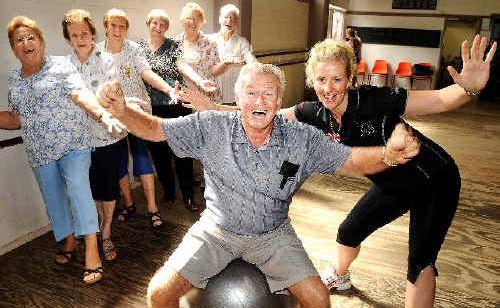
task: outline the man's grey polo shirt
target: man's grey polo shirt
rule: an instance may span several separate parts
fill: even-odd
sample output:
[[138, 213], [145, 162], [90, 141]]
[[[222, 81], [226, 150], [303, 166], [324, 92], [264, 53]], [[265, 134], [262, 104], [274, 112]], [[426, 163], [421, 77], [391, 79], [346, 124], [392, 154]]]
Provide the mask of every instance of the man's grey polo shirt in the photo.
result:
[[[163, 120], [164, 135], [175, 154], [180, 157], [192, 157], [201, 161], [204, 169], [206, 209], [203, 216], [212, 220], [222, 228], [238, 234], [253, 235], [265, 233], [281, 225], [288, 217], [288, 211], [292, 196], [312, 173], [332, 173], [342, 166], [351, 152], [350, 148], [327, 138], [321, 131], [311, 126], [295, 121], [287, 121], [281, 115], [275, 116], [273, 129], [268, 143], [257, 149], [248, 141], [241, 122], [240, 112], [227, 112], [205, 111], [195, 113], [189, 116]], [[280, 172], [284, 163], [288, 167], [298, 164], [298, 169], [295, 174], [290, 174], [283, 188], [279, 188], [284, 177]]]

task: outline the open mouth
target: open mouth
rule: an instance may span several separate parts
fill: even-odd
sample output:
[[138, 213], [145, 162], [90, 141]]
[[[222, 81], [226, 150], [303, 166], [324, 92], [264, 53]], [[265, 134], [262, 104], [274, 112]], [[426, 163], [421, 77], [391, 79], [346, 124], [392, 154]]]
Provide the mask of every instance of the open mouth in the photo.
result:
[[262, 110], [253, 110], [252, 113], [252, 115], [259, 116], [264, 116], [266, 115], [266, 111]]
[[326, 100], [332, 102], [330, 101], [335, 101], [337, 98], [337, 94], [325, 94], [323, 95], [325, 99]]
[[25, 49], [22, 51], [26, 54], [33, 54], [35, 51], [35, 49]]

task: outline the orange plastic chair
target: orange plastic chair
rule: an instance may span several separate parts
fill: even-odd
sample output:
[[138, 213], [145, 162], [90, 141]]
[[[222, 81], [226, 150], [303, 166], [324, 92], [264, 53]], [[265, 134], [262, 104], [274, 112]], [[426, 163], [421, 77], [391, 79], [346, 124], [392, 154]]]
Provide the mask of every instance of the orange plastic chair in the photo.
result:
[[399, 62], [398, 65], [397, 69], [394, 75], [393, 74], [392, 85], [394, 87], [396, 77], [397, 78], [409, 78], [410, 80], [410, 85], [412, 82], [412, 64], [409, 62]]
[[357, 76], [362, 75], [361, 84], [364, 84], [365, 76], [366, 76], [367, 68], [366, 62], [365, 62], [362, 58], [358, 64], [357, 69]]
[[[432, 83], [432, 77], [433, 77], [432, 73], [429, 75], [412, 75], [412, 77], [411, 90], [413, 87], [413, 81], [416, 80], [429, 80], [428, 87], [430, 89], [431, 89]], [[416, 64], [426, 67], [428, 67], [430, 72], [432, 72], [432, 64], [427, 62], [421, 62]]]
[[387, 76], [388, 71], [388, 65], [386, 61], [384, 60], [376, 60], [373, 67], [371, 72], [368, 77], [368, 83], [371, 84], [371, 77], [374, 75], [385, 76], [385, 86], [387, 83], [388, 74]]

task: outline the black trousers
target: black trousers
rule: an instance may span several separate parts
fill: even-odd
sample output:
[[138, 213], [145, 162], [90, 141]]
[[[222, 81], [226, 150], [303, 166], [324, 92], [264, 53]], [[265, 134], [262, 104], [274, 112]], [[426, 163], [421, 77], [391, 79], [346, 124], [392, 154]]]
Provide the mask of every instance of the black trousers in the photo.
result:
[[409, 239], [409, 249], [407, 279], [414, 284], [422, 270], [428, 266], [432, 266], [437, 277], [437, 270], [435, 266], [437, 256], [454, 216], [458, 204], [461, 182], [460, 176], [457, 166], [453, 164], [449, 169], [443, 170], [434, 176], [429, 186], [422, 187], [417, 193], [407, 194], [389, 194], [374, 186], [360, 199], [339, 227], [337, 238], [337, 242], [345, 246], [356, 247], [374, 231], [398, 218], [410, 210]]
[[[175, 200], [175, 179], [172, 162], [175, 162], [175, 171], [183, 198], [193, 198], [193, 158], [180, 158], [175, 155], [166, 141], [162, 142], [150, 142], [149, 145], [150, 152], [152, 157], [159, 180], [164, 190], [164, 198], [167, 200]], [[163, 118], [174, 118], [190, 114], [191, 110], [180, 105], [164, 105], [160, 106], [152, 106], [153, 115]]]
[[106, 146], [94, 148], [96, 149], [91, 152], [91, 165], [89, 171], [89, 178], [93, 199], [99, 201], [115, 201], [119, 196], [119, 178], [120, 156], [120, 150], [126, 142], [126, 137], [115, 143]]

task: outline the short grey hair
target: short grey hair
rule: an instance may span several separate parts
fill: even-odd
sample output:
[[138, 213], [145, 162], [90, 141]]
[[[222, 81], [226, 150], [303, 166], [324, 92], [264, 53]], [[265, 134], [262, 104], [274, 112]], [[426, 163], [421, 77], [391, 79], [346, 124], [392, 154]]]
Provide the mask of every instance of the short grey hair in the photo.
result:
[[232, 4], [227, 4], [223, 6], [222, 6], [220, 10], [219, 21], [225, 17], [223, 16], [225, 16], [230, 13], [234, 13], [235, 16], [239, 21], [240, 17], [240, 11], [238, 7], [236, 5]]
[[167, 13], [162, 9], [152, 9], [148, 15], [146, 19], [146, 25], [149, 26], [153, 18], [158, 18], [166, 24], [166, 28], [168, 29], [170, 24], [170, 19]]
[[247, 75], [256, 74], [269, 74], [274, 76], [278, 82], [278, 96], [281, 100], [284, 94], [286, 82], [285, 77], [282, 71], [278, 66], [270, 64], [264, 64], [257, 61], [254, 61], [244, 65], [241, 70], [237, 80], [235, 84], [235, 93], [237, 97], [243, 92], [244, 87], [248, 81]]

